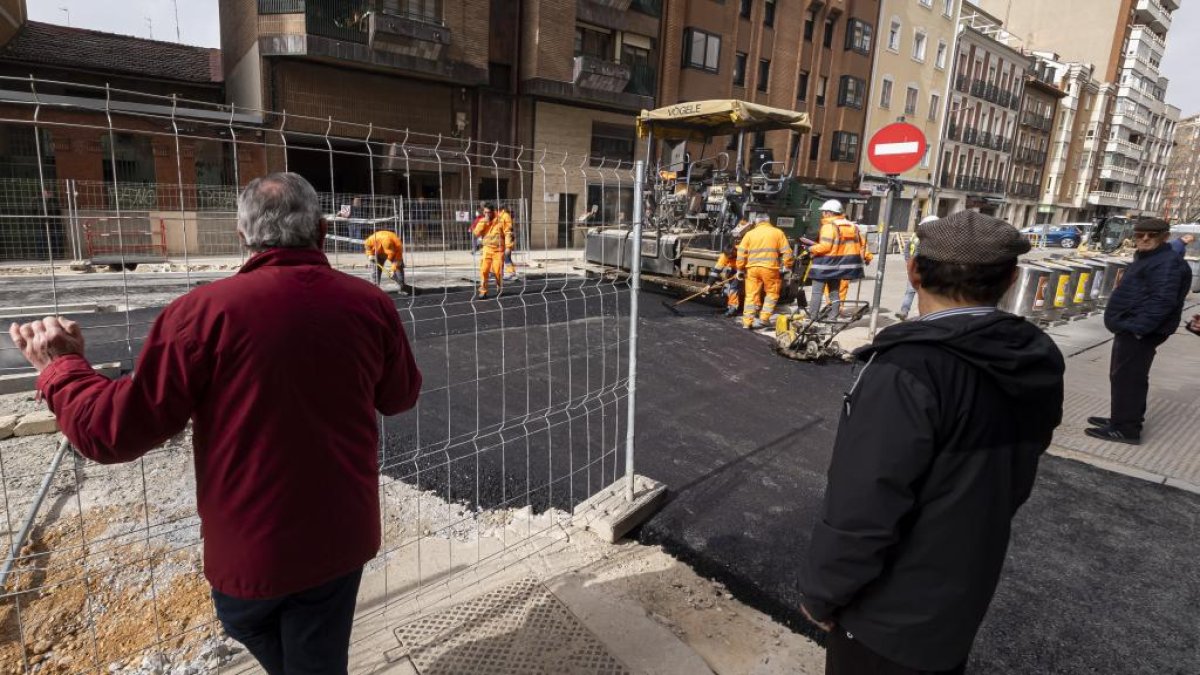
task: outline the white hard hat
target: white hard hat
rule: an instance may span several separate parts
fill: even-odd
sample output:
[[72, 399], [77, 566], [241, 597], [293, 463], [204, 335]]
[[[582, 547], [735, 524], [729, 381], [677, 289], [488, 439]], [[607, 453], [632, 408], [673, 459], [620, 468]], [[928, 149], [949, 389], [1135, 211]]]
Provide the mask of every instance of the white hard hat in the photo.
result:
[[822, 204], [819, 210], [823, 212], [830, 212], [840, 214], [844, 212], [843, 206], [841, 202], [835, 199], [831, 199]]
[[940, 219], [939, 217], [932, 215], [928, 215], [920, 221], [919, 225], [924, 225], [929, 223], [934, 222]]

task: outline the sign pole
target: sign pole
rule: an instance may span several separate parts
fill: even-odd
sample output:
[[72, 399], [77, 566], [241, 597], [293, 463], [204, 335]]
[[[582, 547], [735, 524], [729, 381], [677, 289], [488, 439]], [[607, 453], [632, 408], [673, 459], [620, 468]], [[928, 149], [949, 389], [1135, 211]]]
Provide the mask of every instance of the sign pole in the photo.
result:
[[886, 216], [883, 220], [883, 228], [880, 235], [879, 245], [878, 262], [869, 331], [869, 337], [873, 342], [877, 332], [883, 285], [886, 269], [886, 262], [889, 249], [889, 243], [894, 204], [897, 194], [903, 188], [896, 174], [888, 174], [888, 190], [884, 208]]
[[[887, 196], [879, 249], [879, 258], [869, 330], [869, 337], [873, 342], [877, 332], [887, 256], [889, 248], [894, 204], [903, 188], [903, 184], [899, 179], [900, 175], [916, 167], [929, 150], [929, 146], [922, 130], [910, 124], [899, 122], [884, 127], [873, 135], [867, 146], [867, 156], [872, 166], [887, 176]], [[899, 227], [904, 223], [895, 223]]]

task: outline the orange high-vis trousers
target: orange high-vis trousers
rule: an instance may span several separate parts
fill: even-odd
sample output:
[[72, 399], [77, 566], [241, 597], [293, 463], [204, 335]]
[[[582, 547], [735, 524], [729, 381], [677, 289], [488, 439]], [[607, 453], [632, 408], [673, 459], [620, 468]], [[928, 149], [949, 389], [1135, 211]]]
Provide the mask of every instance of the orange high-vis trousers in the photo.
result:
[[502, 272], [504, 255], [503, 251], [485, 246], [481, 251], [480, 276], [480, 295], [488, 295], [488, 284], [489, 274], [495, 281], [497, 292], [502, 288]]
[[746, 270], [746, 286], [745, 301], [743, 309], [743, 325], [748, 328], [752, 326], [756, 314], [761, 321], [769, 322], [774, 312], [782, 290], [782, 280], [778, 268], [753, 267]]

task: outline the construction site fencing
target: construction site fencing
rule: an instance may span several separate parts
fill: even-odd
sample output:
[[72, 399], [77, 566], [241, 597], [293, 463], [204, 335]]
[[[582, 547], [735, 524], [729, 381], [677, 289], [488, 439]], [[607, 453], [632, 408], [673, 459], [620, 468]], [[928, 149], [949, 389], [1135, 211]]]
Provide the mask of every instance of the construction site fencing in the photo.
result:
[[[272, 171], [296, 170], [317, 187], [329, 227], [325, 249], [331, 264], [390, 293], [425, 380], [415, 410], [379, 420], [379, 497], [384, 542], [364, 576], [356, 639], [389, 631], [427, 610], [434, 599], [481, 582], [492, 570], [538, 554], [541, 542], [591, 514], [597, 499], [634, 497], [632, 408], [636, 379], [637, 276], [587, 269], [578, 246], [581, 227], [619, 223], [639, 230], [637, 211], [616, 213], [614, 194], [642, 194], [631, 162], [289, 115], [281, 111], [246, 110], [93, 86], [0, 77], [0, 128], [32, 149], [25, 156], [0, 159], [7, 172], [0, 185], [0, 315], [18, 322], [58, 313], [81, 323], [89, 359], [108, 376], [128, 375], [136, 368], [141, 345], [162, 308], [187, 292], [235, 274], [247, 256], [237, 235], [236, 196], [247, 183]], [[61, 437], [31, 434], [0, 440], [0, 672], [195, 672], [240, 667], [247, 657], [222, 635], [203, 579], [190, 428], [133, 463], [101, 466], [79, 457]], [[501, 288], [480, 297], [480, 257], [471, 227], [485, 198], [512, 213], [516, 252]], [[0, 339], [0, 417], [15, 413], [24, 425], [44, 406], [34, 394], [35, 376], [5, 333]], [[397, 231], [407, 248], [403, 289], [364, 255], [361, 239], [379, 228]], [[215, 173], [201, 158], [223, 156], [217, 184], [198, 184]], [[314, 540], [312, 565], [334, 542]], [[71, 96], [43, 96], [50, 89], [73, 92]]]

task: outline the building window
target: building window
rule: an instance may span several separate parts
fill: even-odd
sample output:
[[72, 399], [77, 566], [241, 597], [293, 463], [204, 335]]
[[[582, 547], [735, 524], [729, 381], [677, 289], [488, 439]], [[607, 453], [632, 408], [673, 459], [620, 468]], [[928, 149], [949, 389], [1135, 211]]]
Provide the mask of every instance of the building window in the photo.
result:
[[815, 20], [816, 14], [815, 10], [810, 10], [806, 15], [804, 26], [804, 41], [812, 42], [815, 28]]
[[752, 7], [752, 0], [740, 0], [739, 16], [743, 18], [749, 19], [751, 15]]
[[646, 96], [654, 96], [657, 74], [657, 60], [651, 50], [635, 46], [628, 41], [623, 40], [622, 45], [621, 63], [631, 68], [631, 80], [624, 91]]
[[880, 107], [887, 109], [890, 109], [893, 86], [892, 80], [883, 78], [881, 88]]
[[797, 96], [798, 101], [802, 102], [807, 100], [807, 93], [809, 85], [809, 71], [800, 71], [799, 76]]
[[817, 161], [819, 157], [821, 141], [821, 133], [811, 135], [809, 158], [810, 161]]
[[758, 91], [766, 92], [768, 89], [770, 70], [770, 60], [762, 59], [759, 64], [757, 87]]
[[775, 22], [776, 10], [776, 0], [766, 0], [764, 8], [764, 26], [769, 27], [773, 27]]
[[940, 96], [936, 93], [932, 93], [930, 99], [929, 120], [936, 120], [938, 117], [940, 109]]
[[823, 40], [823, 46], [826, 48], [832, 48], [834, 32], [836, 24], [836, 17], [832, 17], [825, 20], [825, 30]]
[[952, 17], [952, 0], [942, 0], [943, 10], [943, 15], [947, 17]]
[[943, 40], [939, 40], [937, 51], [935, 64], [938, 69], [945, 69], [948, 51], [948, 44]]
[[914, 43], [912, 57], [917, 60], [923, 62], [926, 56], [927, 40], [926, 32], [920, 31], [916, 31], [914, 38]]
[[929, 167], [929, 158], [930, 154], [931, 146], [927, 146], [925, 152], [923, 156], [920, 164], [921, 168], [928, 169]]
[[873, 30], [871, 25], [858, 19], [851, 19], [848, 24], [846, 39], [846, 49], [856, 51], [863, 54], [870, 54], [873, 35]]
[[861, 109], [863, 105], [863, 98], [865, 86], [864, 80], [850, 76], [842, 76], [840, 82], [838, 100], [838, 105], [842, 107], [849, 107]]
[[854, 133], [839, 131], [834, 133], [834, 140], [831, 149], [831, 160], [842, 162], [857, 162], [858, 158], [859, 135]]
[[895, 52], [899, 52], [901, 44], [901, 34], [902, 26], [899, 20], [894, 20], [891, 22], [888, 39], [888, 49]]
[[733, 85], [737, 87], [745, 87], [747, 61], [748, 55], [742, 52], [735, 53], [735, 59], [733, 75]]
[[932, 0], [920, 0], [920, 4], [925, 7], [930, 8], [932, 7]]
[[714, 73], [719, 72], [719, 63], [721, 43], [720, 37], [697, 29], [689, 28], [685, 32], [684, 66], [708, 71]]
[[611, 32], [586, 26], [577, 25], [575, 29], [575, 56], [588, 56], [607, 61], [612, 61], [614, 57], [614, 40]]
[[592, 132], [590, 154], [592, 165], [598, 165], [605, 160], [620, 160], [626, 162], [632, 162], [634, 158], [636, 142], [636, 128], [629, 126], [617, 125], [594, 122], [592, 126]]
[[824, 76], [820, 76], [818, 82], [818, 86], [816, 94], [816, 104], [819, 106], [824, 106], [825, 102], [828, 82], [828, 77]]
[[917, 101], [919, 94], [918, 88], [909, 86], [907, 89], [905, 105], [905, 115], [915, 115], [917, 110]]

